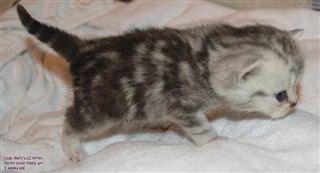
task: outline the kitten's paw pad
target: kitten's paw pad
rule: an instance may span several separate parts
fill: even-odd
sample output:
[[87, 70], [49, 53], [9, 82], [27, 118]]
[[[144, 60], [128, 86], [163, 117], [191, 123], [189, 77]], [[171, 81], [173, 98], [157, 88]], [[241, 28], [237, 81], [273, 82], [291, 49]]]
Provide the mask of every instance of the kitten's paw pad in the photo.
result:
[[71, 161], [79, 162], [80, 161], [84, 159], [87, 155], [87, 153], [82, 149], [78, 149], [80, 150], [75, 151], [71, 153], [70, 153], [69, 157]]

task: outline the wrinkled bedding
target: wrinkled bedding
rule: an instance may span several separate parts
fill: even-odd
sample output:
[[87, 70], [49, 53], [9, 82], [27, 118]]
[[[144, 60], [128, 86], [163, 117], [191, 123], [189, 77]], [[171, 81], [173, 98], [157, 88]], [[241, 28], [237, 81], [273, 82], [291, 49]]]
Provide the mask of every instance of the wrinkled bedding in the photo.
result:
[[158, 130], [115, 134], [103, 139], [83, 143], [84, 147], [89, 154], [88, 158], [78, 163], [70, 162], [64, 154], [61, 145], [61, 135], [65, 105], [71, 101], [68, 95], [71, 85], [71, 78], [68, 68], [68, 64], [49, 48], [35, 39], [27, 33], [20, 23], [14, 7], [1, 16], [1, 123], [1, 171], [50, 171], [54, 172], [97, 171], [276, 171], [319, 171], [319, 57], [320, 53], [319, 12], [312, 11], [307, 9], [288, 9], [284, 10], [266, 9], [238, 11], [203, 1], [141, 1], [137, 0], [127, 4], [115, 1], [88, 1], [20, 1], [35, 18], [59, 27], [86, 38], [104, 35], [116, 35], [133, 28], [150, 26], [187, 27], [198, 23], [215, 22], [224, 22], [239, 26], [256, 23], [268, 24], [287, 30], [299, 28], [304, 29], [304, 34], [298, 39], [305, 52], [305, 71], [299, 89], [300, 98], [296, 111], [283, 119], [275, 120], [253, 115], [236, 115], [232, 113], [222, 112], [212, 118], [212, 125], [223, 138], [211, 142], [201, 147], [197, 147], [173, 130], [164, 131]]

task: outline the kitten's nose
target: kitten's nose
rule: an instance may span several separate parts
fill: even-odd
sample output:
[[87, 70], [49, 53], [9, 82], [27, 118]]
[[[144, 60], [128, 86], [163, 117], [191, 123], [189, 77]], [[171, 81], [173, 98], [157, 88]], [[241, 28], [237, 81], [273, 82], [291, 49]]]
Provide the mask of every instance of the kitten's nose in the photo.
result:
[[295, 107], [297, 103], [295, 102], [293, 103], [291, 103], [290, 106], [291, 108]]

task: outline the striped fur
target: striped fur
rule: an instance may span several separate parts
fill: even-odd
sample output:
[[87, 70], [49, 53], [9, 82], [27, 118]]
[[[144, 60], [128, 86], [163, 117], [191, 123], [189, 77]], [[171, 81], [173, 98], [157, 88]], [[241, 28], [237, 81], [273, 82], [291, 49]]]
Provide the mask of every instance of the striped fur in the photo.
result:
[[[181, 127], [195, 144], [200, 145], [215, 139], [217, 135], [204, 114], [209, 108], [223, 105], [237, 111], [252, 112], [258, 112], [269, 115], [274, 118], [283, 117], [297, 103], [296, 88], [303, 69], [303, 60], [301, 51], [293, 38], [298, 29], [290, 32], [277, 29], [271, 26], [261, 25], [247, 26], [239, 28], [224, 24], [213, 24], [184, 29], [162, 28], [154, 28], [138, 29], [115, 36], [86, 40], [33, 19], [22, 6], [18, 5], [17, 9], [21, 22], [31, 34], [51, 47], [70, 63], [70, 71], [73, 77], [73, 90], [74, 100], [72, 105], [67, 109], [63, 135], [63, 148], [70, 159], [79, 161], [85, 156], [85, 152], [81, 147], [80, 139], [90, 138], [111, 129], [115, 130], [130, 130], [149, 127], [168, 126], [175, 124]], [[276, 98], [277, 93], [286, 91], [285, 101], [279, 102]]]

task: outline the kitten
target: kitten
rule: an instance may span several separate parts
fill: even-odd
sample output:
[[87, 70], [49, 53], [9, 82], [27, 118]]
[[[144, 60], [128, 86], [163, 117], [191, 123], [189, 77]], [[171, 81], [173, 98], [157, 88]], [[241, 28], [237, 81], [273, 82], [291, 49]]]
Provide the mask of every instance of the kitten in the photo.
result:
[[156, 28], [138, 29], [116, 36], [85, 40], [57, 28], [46, 25], [32, 18], [22, 6], [18, 5], [17, 9], [21, 22], [31, 34], [54, 49], [70, 64], [70, 70], [73, 77], [73, 91], [74, 97], [73, 104], [66, 110], [63, 134], [63, 147], [66, 154], [71, 160], [78, 161], [85, 157], [85, 152], [81, 146], [80, 141], [94, 136], [108, 130], [130, 130], [146, 127], [175, 124], [181, 127], [189, 138], [197, 145], [205, 144], [217, 138], [217, 134], [208, 121], [204, 113], [211, 107], [226, 106], [237, 111], [248, 112], [259, 112], [277, 118], [285, 116], [296, 104], [297, 100], [296, 89], [303, 70], [303, 54], [293, 38], [294, 35], [299, 34], [301, 30], [284, 31], [267, 25], [256, 25], [237, 28], [226, 24], [216, 24], [197, 26], [192, 28], [182, 29], [165, 28], [161, 29]]

